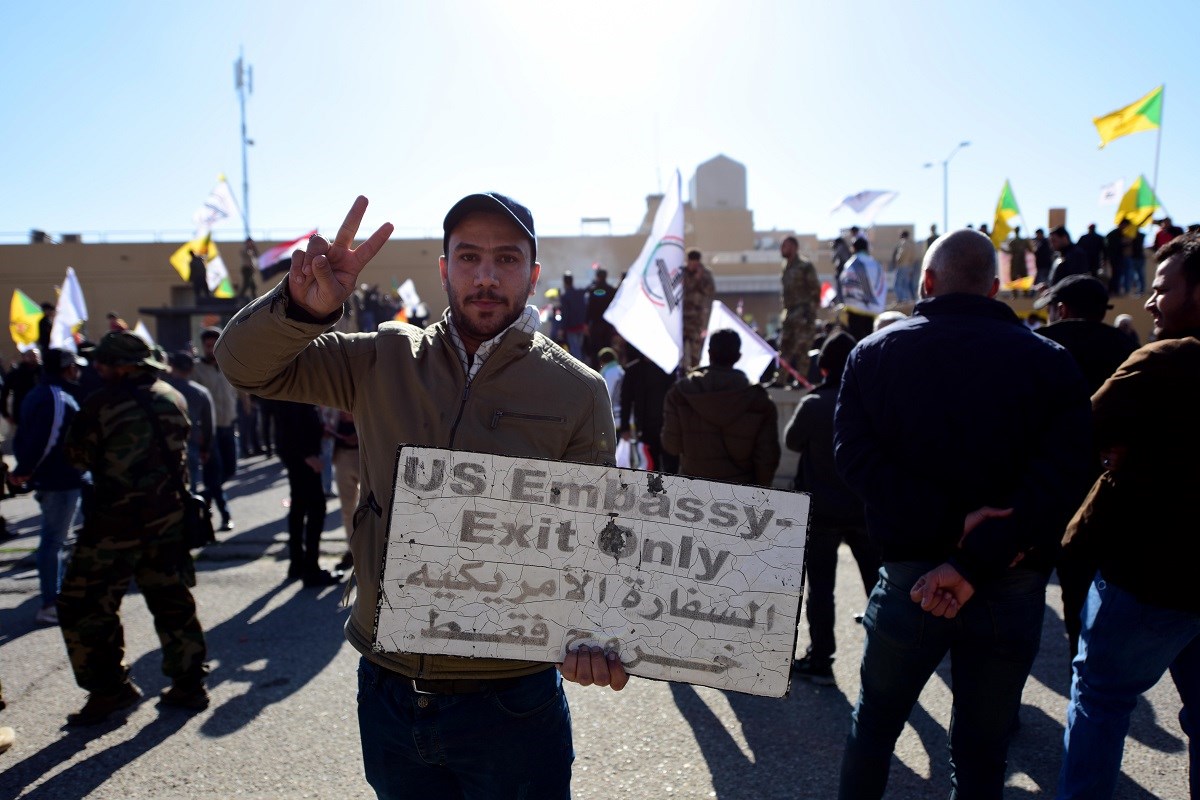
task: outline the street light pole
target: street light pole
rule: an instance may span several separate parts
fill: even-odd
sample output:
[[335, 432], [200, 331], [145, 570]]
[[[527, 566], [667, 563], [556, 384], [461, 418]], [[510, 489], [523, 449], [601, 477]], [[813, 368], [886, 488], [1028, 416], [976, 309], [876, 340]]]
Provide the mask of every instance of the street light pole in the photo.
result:
[[[949, 162], [958, 151], [970, 145], [970, 141], [962, 141], [955, 147], [941, 163], [943, 170], [943, 235], [949, 231], [948, 218], [948, 170]], [[933, 166], [932, 162], [924, 164], [925, 169]]]

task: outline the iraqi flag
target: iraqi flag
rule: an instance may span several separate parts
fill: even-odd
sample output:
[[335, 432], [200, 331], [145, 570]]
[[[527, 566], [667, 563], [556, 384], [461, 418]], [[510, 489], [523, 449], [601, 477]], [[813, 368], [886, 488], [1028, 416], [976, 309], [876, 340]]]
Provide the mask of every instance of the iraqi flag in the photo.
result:
[[829, 282], [824, 282], [821, 287], [820, 298], [820, 308], [830, 308], [835, 304], [837, 295], [835, 287]]
[[298, 248], [305, 246], [309, 238], [317, 233], [317, 229], [313, 230], [295, 239], [267, 249], [261, 253], [258, 262], [258, 267], [263, 278], [269, 278], [286, 271], [290, 268], [292, 253]]
[[657, 209], [651, 233], [638, 257], [629, 268], [604, 316], [620, 335], [666, 372], [671, 373], [678, 367], [682, 348], [682, 293], [684, 254], [684, 211], [680, 194], [681, 178], [677, 169], [667, 192]]

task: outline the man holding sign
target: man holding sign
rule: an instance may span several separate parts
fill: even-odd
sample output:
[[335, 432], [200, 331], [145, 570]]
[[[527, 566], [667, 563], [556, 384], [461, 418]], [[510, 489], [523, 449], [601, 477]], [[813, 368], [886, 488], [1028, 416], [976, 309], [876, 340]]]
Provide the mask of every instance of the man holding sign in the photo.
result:
[[[441, 321], [424, 330], [402, 323], [386, 323], [370, 334], [328, 333], [358, 282], [358, 276], [394, 230], [387, 222], [356, 249], [351, 246], [368, 204], [365, 197], [357, 198], [333, 242], [313, 235], [305, 250], [295, 251], [287, 280], [237, 314], [216, 347], [221, 368], [236, 387], [260, 396], [315, 403], [353, 412], [360, 440], [362, 498], [350, 542], [359, 589], [345, 635], [362, 655], [359, 671], [359, 718], [366, 776], [379, 797], [569, 797], [572, 752], [569, 711], [555, 665], [525, 661], [377, 651], [372, 646], [397, 445], [412, 444], [523, 457], [612, 465], [615, 437], [610, 401], [603, 379], [537, 332], [538, 310], [526, 304], [539, 278], [533, 217], [528, 209], [502, 194], [468, 195], [453, 206], [444, 220], [444, 254], [438, 264], [450, 307]], [[585, 645], [566, 655], [559, 669], [566, 680], [623, 689], [628, 677], [616, 653]]]

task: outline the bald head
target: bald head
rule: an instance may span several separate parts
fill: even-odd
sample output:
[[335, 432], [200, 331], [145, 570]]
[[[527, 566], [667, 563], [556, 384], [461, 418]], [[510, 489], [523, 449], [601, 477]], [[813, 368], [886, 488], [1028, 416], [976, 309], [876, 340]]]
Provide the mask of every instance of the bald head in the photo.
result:
[[941, 237], [930, 246], [924, 258], [922, 279], [920, 288], [922, 297], [932, 297], [955, 293], [964, 293], [992, 297], [998, 289], [996, 249], [988, 236], [974, 230], [962, 229]]

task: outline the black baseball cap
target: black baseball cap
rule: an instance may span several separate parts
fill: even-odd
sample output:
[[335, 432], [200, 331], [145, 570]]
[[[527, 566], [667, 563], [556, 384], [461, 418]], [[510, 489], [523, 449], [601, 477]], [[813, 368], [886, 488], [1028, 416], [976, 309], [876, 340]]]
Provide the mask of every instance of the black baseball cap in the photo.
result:
[[1035, 300], [1033, 304], [1034, 309], [1041, 309], [1053, 303], [1062, 302], [1076, 312], [1088, 316], [1098, 314], [1102, 316], [1104, 311], [1113, 308], [1109, 301], [1109, 294], [1103, 282], [1090, 275], [1077, 274], [1068, 276], [1052, 286], [1045, 294]]
[[43, 358], [43, 365], [45, 369], [57, 371], [61, 372], [73, 365], [82, 367], [87, 365], [87, 362], [76, 353], [72, 351], [60, 349], [48, 349]]
[[443, 225], [444, 232], [443, 247], [444, 254], [448, 255], [450, 235], [455, 227], [470, 213], [479, 212], [502, 213], [516, 223], [528, 237], [531, 247], [531, 262], [537, 262], [537, 242], [533, 217], [528, 208], [507, 196], [496, 192], [486, 192], [469, 195], [459, 200], [446, 215]]
[[179, 370], [189, 370], [193, 368], [195, 363], [195, 358], [190, 350], [178, 350], [168, 354], [168, 364], [173, 368]]

